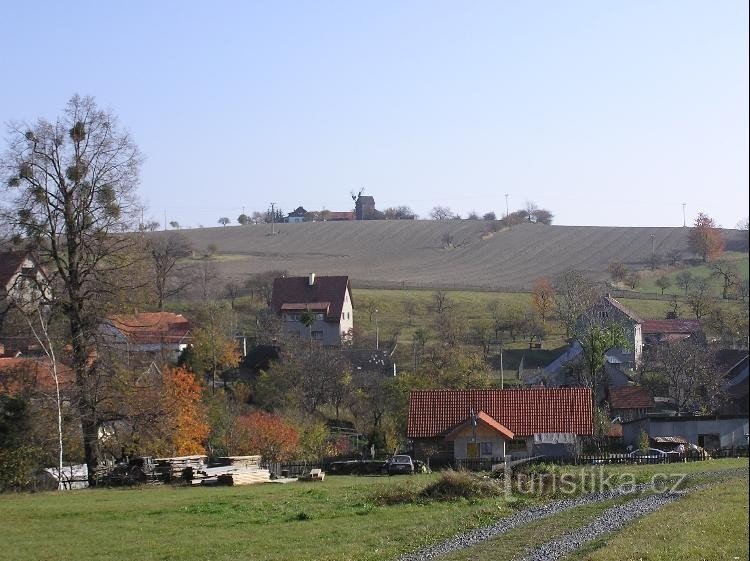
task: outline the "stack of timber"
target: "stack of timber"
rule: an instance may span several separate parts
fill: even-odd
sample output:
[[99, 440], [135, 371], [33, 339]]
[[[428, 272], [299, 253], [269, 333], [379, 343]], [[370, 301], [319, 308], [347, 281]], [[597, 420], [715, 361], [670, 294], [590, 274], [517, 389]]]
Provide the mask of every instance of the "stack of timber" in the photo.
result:
[[156, 458], [154, 461], [156, 465], [155, 470], [161, 480], [169, 482], [181, 479], [187, 467], [191, 469], [192, 473], [196, 473], [206, 468], [207, 462], [207, 456], [203, 455], [193, 455], [191, 456], [186, 456], [166, 458]]
[[271, 479], [269, 470], [260, 467], [261, 456], [232, 456], [218, 459], [215, 465], [196, 471], [191, 484], [214, 485], [247, 485], [251, 484], [269, 482]]

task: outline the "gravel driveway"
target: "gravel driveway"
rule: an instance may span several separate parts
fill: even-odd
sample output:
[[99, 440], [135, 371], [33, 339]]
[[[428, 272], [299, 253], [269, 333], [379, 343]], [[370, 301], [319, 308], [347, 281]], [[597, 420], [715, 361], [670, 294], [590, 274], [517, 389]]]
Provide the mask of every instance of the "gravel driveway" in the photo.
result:
[[[686, 494], [716, 483], [696, 485], [685, 491], [668, 492], [638, 497], [639, 494], [648, 490], [649, 485], [638, 485], [630, 494], [617, 491], [589, 494], [577, 498], [554, 501], [541, 506], [521, 510], [488, 526], [457, 535], [445, 541], [413, 553], [401, 556], [397, 561], [425, 561], [435, 559], [448, 553], [466, 548], [486, 540], [495, 538], [519, 526], [575, 508], [624, 496], [632, 496], [637, 497], [626, 503], [608, 509], [591, 523], [581, 528], [575, 529], [559, 539], [549, 542], [528, 552], [522, 561], [550, 561], [558, 559], [576, 550], [586, 543], [605, 533], [617, 530], [638, 518], [654, 511]], [[716, 482], [728, 477], [748, 474], [746, 469], [709, 472], [716, 477]], [[701, 472], [689, 475], [690, 479], [709, 473]]]

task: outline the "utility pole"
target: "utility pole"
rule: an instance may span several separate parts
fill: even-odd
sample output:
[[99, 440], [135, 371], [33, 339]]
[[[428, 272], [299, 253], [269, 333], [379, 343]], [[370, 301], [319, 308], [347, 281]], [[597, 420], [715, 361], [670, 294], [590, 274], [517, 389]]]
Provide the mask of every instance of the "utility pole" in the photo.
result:
[[506, 219], [509, 215], [509, 211], [508, 200], [509, 195], [507, 193], [503, 196], [505, 196], [506, 206]]
[[378, 321], [378, 317], [377, 315], [378, 311], [376, 308], [375, 313], [376, 335], [376, 350], [379, 350], [379, 338]]
[[501, 341], [500, 348], [500, 362], [501, 382], [501, 388], [499, 389], [504, 389], [504, 379], [503, 358], [503, 348], [502, 343]]
[[655, 256], [655, 244], [654, 246], [655, 240], [655, 234], [650, 234], [652, 249], [652, 262]]
[[683, 219], [683, 227], [686, 227], [686, 218], [685, 213], [686, 203], [682, 203]]
[[166, 232], [167, 228], [167, 214], [165, 209], [164, 211], [164, 229]]
[[272, 231], [272, 235], [275, 235], [275, 212], [274, 207], [276, 203], [272, 202], [270, 203], [271, 209], [271, 215]]

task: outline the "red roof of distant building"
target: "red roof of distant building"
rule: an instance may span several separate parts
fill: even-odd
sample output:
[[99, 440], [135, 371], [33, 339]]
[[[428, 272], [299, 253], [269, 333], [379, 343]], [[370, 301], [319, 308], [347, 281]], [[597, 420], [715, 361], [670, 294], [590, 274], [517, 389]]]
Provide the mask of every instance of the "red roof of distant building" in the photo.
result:
[[684, 319], [672, 319], [670, 320], [644, 320], [642, 323], [642, 332], [644, 335], [649, 334], [691, 334], [701, 331], [700, 323], [696, 320]]
[[350, 292], [348, 276], [315, 276], [311, 285], [308, 277], [281, 277], [274, 280], [271, 304], [271, 309], [276, 313], [283, 309], [304, 310], [308, 304], [311, 310], [326, 310], [327, 320], [336, 321], [340, 319], [346, 294]]
[[627, 386], [623, 387], [611, 387], [608, 389], [609, 393], [609, 401], [611, 409], [638, 409], [654, 407], [654, 402], [652, 398], [644, 388], [637, 386]]
[[179, 343], [188, 335], [191, 327], [189, 321], [182, 315], [169, 312], [146, 312], [131, 314], [121, 314], [110, 316], [109, 321], [112, 325], [124, 334], [131, 343], [144, 344]]
[[517, 436], [524, 437], [539, 433], [572, 433], [584, 435], [592, 435], [592, 401], [590, 388], [534, 388], [530, 389], [442, 390], [416, 391], [410, 392], [407, 437], [412, 438], [429, 438], [443, 435], [467, 419], [471, 411], [482, 411]]
[[[28, 390], [32, 390], [48, 392], [55, 390], [54, 379], [52, 375], [51, 362], [45, 358], [14, 357], [10, 358], [0, 358], [0, 392], [12, 395]], [[68, 366], [58, 362], [57, 370], [58, 380], [62, 390], [73, 385], [74, 373]]]
[[351, 221], [355, 220], [355, 211], [346, 211], [342, 212], [336, 211], [330, 211], [327, 215], [327, 221]]

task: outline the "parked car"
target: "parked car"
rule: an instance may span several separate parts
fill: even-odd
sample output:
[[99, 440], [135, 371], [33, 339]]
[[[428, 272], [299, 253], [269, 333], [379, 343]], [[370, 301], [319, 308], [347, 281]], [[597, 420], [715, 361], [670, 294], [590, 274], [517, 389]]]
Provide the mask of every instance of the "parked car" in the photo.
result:
[[628, 454], [629, 460], [635, 463], [665, 463], [669, 461], [669, 455], [663, 450], [653, 448], [649, 448], [644, 450], [642, 449], [637, 450]]
[[388, 475], [401, 474], [414, 474], [415, 470], [415, 467], [411, 457], [407, 455], [395, 455], [388, 460], [386, 468]]

